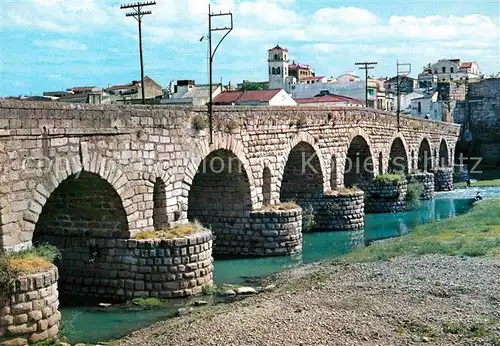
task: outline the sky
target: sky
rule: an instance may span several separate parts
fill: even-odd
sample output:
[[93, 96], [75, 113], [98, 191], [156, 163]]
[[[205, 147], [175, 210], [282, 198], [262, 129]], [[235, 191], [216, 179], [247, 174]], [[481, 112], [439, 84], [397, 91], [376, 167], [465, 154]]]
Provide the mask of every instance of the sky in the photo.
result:
[[[370, 74], [377, 77], [395, 76], [397, 61], [413, 64], [411, 76], [416, 77], [424, 65], [445, 58], [477, 61], [482, 72], [488, 75], [500, 72], [500, 0], [395, 0], [387, 1], [367, 0], [361, 1], [289, 0], [275, 1], [253, 0], [211, 0], [213, 12], [232, 11], [234, 18], [234, 29], [221, 44], [214, 58], [213, 80], [236, 84], [244, 80], [267, 81], [267, 50], [278, 44], [289, 49], [289, 58], [300, 63], [312, 65], [318, 76], [336, 76], [352, 71], [363, 74], [354, 63], [358, 61], [374, 61], [379, 62]], [[0, 96], [39, 95], [44, 91], [64, 90], [74, 86], [121, 84], [140, 79], [137, 22], [131, 17], [125, 17], [127, 10], [120, 10], [120, 2], [100, 0], [20, 0], [16, 1], [0, 0]], [[208, 0], [156, 0], [157, 5], [148, 7], [153, 13], [145, 17], [143, 23], [143, 45], [145, 73], [166, 88], [171, 80], [194, 79], [197, 84], [208, 83], [207, 40], [200, 40], [208, 31]], [[214, 27], [230, 25], [226, 17], [214, 18]], [[222, 33], [213, 33], [214, 46]]]

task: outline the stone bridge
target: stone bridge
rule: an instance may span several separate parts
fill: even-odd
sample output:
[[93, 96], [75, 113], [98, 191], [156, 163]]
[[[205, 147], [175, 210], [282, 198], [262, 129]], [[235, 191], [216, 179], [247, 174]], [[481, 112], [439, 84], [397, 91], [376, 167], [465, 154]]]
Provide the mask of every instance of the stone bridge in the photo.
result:
[[460, 129], [459, 125], [401, 116], [399, 132], [395, 115], [371, 109], [340, 107], [214, 107], [213, 144], [206, 127], [206, 109], [189, 107], [121, 106], [84, 105], [2, 100], [0, 104], [0, 159], [2, 171], [0, 175], [0, 244], [2, 248], [17, 250], [30, 246], [33, 240], [45, 233], [67, 237], [92, 237], [106, 239], [130, 239], [138, 232], [175, 225], [196, 219], [211, 227], [215, 236], [215, 253], [257, 255], [251, 248], [259, 241], [252, 240], [247, 220], [263, 206], [293, 199], [300, 202], [322, 198], [329, 190], [344, 186], [360, 185], [378, 174], [398, 169], [406, 172], [427, 171], [442, 167], [449, 167]]

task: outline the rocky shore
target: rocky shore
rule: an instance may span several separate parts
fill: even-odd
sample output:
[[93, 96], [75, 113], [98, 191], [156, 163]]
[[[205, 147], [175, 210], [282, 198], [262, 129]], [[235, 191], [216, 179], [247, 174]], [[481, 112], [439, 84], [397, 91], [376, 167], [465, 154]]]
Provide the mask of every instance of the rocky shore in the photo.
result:
[[288, 345], [442, 345], [500, 345], [500, 258], [465, 258], [445, 256], [428, 255], [419, 257], [400, 257], [385, 261], [357, 264], [336, 264], [329, 262], [318, 263], [289, 270], [267, 279], [263, 284], [277, 284], [273, 291], [261, 293], [237, 302], [207, 307], [197, 307], [190, 313], [170, 320], [159, 322], [116, 341], [117, 345]]

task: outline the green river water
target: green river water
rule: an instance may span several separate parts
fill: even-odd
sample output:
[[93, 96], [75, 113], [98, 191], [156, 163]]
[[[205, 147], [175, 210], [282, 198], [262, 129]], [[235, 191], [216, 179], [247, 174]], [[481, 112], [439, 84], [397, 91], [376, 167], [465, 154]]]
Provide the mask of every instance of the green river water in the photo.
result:
[[[252, 279], [267, 276], [285, 269], [339, 255], [350, 251], [356, 247], [369, 244], [371, 241], [404, 235], [417, 225], [436, 220], [450, 218], [467, 212], [472, 206], [473, 198], [479, 189], [462, 189], [447, 193], [441, 193], [437, 195], [435, 200], [423, 201], [421, 207], [410, 212], [390, 214], [370, 214], [365, 216], [365, 230], [358, 232], [328, 232], [308, 233], [304, 234], [302, 255], [294, 257], [281, 257], [245, 259], [233, 259], [215, 260], [214, 283], [219, 284], [227, 283], [236, 284], [250, 283]], [[185, 306], [190, 302], [186, 299], [179, 299], [170, 301], [168, 308], [146, 310], [134, 309], [126, 309], [118, 307], [102, 308], [80, 306], [76, 307], [60, 307], [63, 318], [62, 334], [69, 338], [69, 342], [97, 342], [118, 338], [159, 320], [174, 316], [178, 308]], [[486, 198], [500, 195], [500, 188], [480, 188], [482, 195]]]

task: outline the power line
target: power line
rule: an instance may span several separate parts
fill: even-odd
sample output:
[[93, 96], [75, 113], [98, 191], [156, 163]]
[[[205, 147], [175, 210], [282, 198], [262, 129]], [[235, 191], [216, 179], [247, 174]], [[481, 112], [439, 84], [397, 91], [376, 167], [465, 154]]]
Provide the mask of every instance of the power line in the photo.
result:
[[150, 11], [142, 11], [143, 6], [147, 6], [156, 5], [156, 1], [151, 1], [149, 2], [140, 2], [133, 4], [121, 5], [119, 9], [126, 9], [130, 8], [134, 9], [134, 12], [130, 12], [126, 14], [126, 18], [131, 16], [136, 19], [138, 23], [139, 39], [140, 63], [141, 73], [141, 82], [142, 100], [142, 104], [145, 104], [144, 76], [143, 56], [142, 47], [142, 18], [146, 15], [153, 13]]
[[[397, 59], [397, 73], [396, 78], [397, 78], [396, 82], [397, 98], [397, 123], [398, 133], [400, 130], [400, 87], [403, 82], [407, 76], [411, 73], [411, 64], [409, 63], [400, 63]], [[400, 70], [400, 66], [407, 66], [409, 70]], [[403, 77], [401, 81], [401, 83], [399, 79], [400, 75], [401, 76]]]
[[[208, 17], [208, 32], [209, 48], [208, 52], [209, 64], [209, 94], [208, 111], [209, 117], [210, 139], [210, 144], [214, 143], [213, 142], [213, 115], [212, 108], [213, 98], [212, 94], [213, 78], [212, 74], [213, 70], [213, 59], [218, 48], [221, 43], [233, 28], [233, 14], [230, 12], [216, 14], [212, 13], [210, 8], [210, 4], [209, 2]], [[217, 27], [213, 28], [212, 25], [212, 17], [225, 17], [230, 16], [230, 26], [220, 27], [222, 28]], [[224, 35], [220, 40], [212, 52], [212, 31], [227, 31]], [[206, 36], [201, 36], [200, 41], [202, 41]]]
[[354, 64], [357, 65], [361, 65], [364, 67], [360, 67], [360, 69], [365, 70], [365, 106], [368, 107], [368, 70], [370, 69], [374, 69], [374, 67], [369, 65], [375, 65], [378, 63], [376, 62], [358, 62]]

